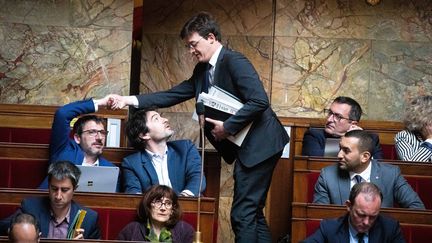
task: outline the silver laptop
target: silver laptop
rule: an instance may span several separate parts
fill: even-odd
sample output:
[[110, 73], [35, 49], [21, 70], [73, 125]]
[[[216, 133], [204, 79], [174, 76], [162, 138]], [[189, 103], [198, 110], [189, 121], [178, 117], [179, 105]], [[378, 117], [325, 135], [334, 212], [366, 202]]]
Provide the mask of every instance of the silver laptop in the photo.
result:
[[76, 165], [81, 171], [81, 176], [79, 180], [78, 187], [76, 191], [85, 192], [106, 192], [111, 193], [116, 192], [117, 183], [118, 181], [119, 169], [118, 167], [100, 166], [88, 166]]
[[326, 138], [325, 142], [324, 157], [337, 157], [338, 154], [340, 149], [339, 144], [339, 143], [341, 139], [339, 138]]

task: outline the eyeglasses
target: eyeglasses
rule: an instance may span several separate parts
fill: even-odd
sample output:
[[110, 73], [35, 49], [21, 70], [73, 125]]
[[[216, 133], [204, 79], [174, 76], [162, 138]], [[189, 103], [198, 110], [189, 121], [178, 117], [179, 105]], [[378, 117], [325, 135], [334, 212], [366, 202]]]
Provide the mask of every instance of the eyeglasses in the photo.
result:
[[352, 119], [344, 117], [341, 114], [335, 113], [330, 109], [324, 109], [324, 113], [325, 113], [327, 117], [333, 116], [334, 120], [338, 121], [338, 122], [342, 120], [343, 119], [347, 120], [352, 121]]
[[102, 137], [106, 137], [108, 133], [109, 132], [105, 130], [101, 130], [92, 129], [88, 130], [82, 131], [82, 133], [88, 133], [88, 135], [92, 137], [96, 137], [98, 133]]
[[195, 49], [199, 42], [199, 41], [203, 39], [205, 37], [201, 37], [198, 41], [194, 42], [190, 42], [190, 43], [185, 45], [186, 48], [189, 49]]
[[164, 202], [163, 202], [160, 200], [154, 200], [151, 204], [152, 206], [156, 208], [161, 208], [163, 204], [164, 205], [166, 209], [171, 209], [173, 205], [172, 202], [173, 201], [167, 200]]

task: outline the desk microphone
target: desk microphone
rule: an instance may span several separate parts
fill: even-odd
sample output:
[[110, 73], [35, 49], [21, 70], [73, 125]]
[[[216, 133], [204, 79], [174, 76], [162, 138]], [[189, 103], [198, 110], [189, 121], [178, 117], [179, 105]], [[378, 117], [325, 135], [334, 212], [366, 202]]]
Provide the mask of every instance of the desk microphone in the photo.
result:
[[195, 238], [193, 242], [194, 243], [202, 243], [201, 239], [200, 224], [200, 216], [201, 198], [202, 182], [204, 174], [204, 162], [205, 140], [204, 129], [205, 119], [204, 115], [205, 111], [205, 107], [203, 103], [204, 102], [197, 102], [196, 105], [196, 112], [199, 118], [200, 131], [201, 139], [200, 137], [201, 147], [201, 167], [200, 182], [198, 194], [198, 198], [197, 223], [197, 229], [195, 233]]

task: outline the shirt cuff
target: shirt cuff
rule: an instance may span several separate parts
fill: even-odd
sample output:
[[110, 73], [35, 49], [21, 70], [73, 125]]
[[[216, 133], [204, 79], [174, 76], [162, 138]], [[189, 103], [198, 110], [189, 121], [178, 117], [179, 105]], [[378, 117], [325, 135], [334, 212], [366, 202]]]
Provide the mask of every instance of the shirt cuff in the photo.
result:
[[183, 190], [180, 194], [181, 196], [192, 197], [195, 195], [189, 190]]
[[94, 105], [95, 111], [96, 112], [98, 112], [98, 104], [96, 103], [94, 99], [92, 99]]
[[139, 102], [136, 96], [132, 96], [132, 100], [130, 101], [132, 101], [132, 105], [136, 108], [138, 108], [139, 104]]

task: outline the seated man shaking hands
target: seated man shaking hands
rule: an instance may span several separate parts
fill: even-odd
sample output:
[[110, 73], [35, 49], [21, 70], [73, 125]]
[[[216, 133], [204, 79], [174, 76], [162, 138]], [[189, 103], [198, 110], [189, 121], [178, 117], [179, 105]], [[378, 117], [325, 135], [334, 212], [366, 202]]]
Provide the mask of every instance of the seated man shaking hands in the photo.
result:
[[123, 179], [124, 189], [125, 193], [140, 193], [144, 192], [153, 185], [165, 185], [171, 187], [178, 194], [182, 196], [198, 196], [205, 188], [205, 178], [203, 177], [203, 182], [202, 191], [199, 193], [199, 187], [201, 175], [201, 158], [194, 144], [189, 140], [168, 141], [174, 132], [171, 128], [167, 119], [160, 116], [153, 108], [149, 109], [137, 111], [129, 121], [126, 128], [128, 137], [133, 147], [140, 151], [124, 158], [122, 163]]

